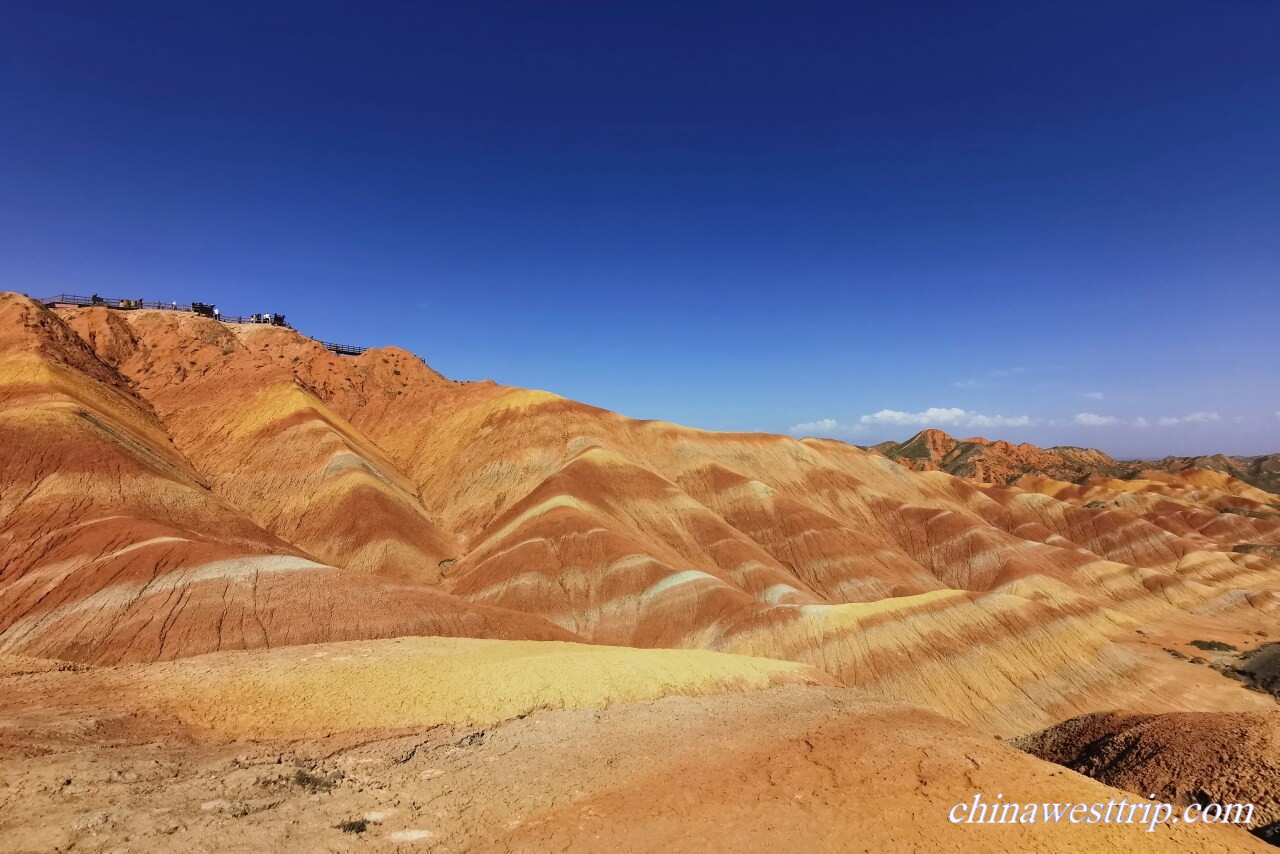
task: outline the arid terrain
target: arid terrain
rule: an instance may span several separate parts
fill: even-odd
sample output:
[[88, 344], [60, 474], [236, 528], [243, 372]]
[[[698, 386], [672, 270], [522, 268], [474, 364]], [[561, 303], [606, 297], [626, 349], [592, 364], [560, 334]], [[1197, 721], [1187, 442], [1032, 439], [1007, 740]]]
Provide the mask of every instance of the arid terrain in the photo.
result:
[[1175, 712], [1160, 714], [1099, 713], [1072, 719], [1040, 733], [1021, 738], [1015, 743], [1036, 755], [1127, 791], [1154, 794], [1161, 800], [1173, 803], [1252, 803], [1256, 809], [1255, 822], [1264, 838], [1280, 843], [1280, 794], [1275, 785], [1280, 776], [1280, 711], [1254, 713], [1217, 713]]
[[957, 440], [940, 430], [929, 428], [901, 443], [887, 442], [867, 448], [878, 452], [915, 471], [941, 471], [986, 483], [1010, 485], [1025, 475], [1038, 475], [1073, 481], [1094, 477], [1162, 479], [1163, 475], [1188, 473], [1194, 478], [1194, 470], [1220, 472], [1264, 491], [1280, 494], [1280, 453], [1248, 457], [1223, 455], [1120, 461], [1096, 449], [1064, 446], [1045, 448], [977, 437]]
[[1272, 823], [1280, 777], [1273, 641], [1280, 637], [1280, 512], [1275, 456], [1119, 462], [1099, 451], [955, 439], [937, 430], [868, 450], [830, 439], [710, 432], [623, 416], [541, 391], [445, 379], [412, 354], [390, 347], [342, 357], [287, 327], [227, 324], [181, 311], [50, 308], [15, 293], [0, 304], [0, 850], [593, 850], [1272, 850], [1240, 826], [952, 825], [947, 810], [978, 792], [1045, 801], [1105, 801], [1126, 792], [1185, 801], [1216, 794], [1255, 802]]

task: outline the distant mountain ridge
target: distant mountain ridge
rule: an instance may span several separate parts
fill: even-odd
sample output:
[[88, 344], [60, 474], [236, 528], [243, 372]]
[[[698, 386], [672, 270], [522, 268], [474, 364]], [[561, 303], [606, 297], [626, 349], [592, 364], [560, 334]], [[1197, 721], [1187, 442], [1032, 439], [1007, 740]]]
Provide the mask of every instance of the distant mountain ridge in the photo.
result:
[[957, 439], [940, 430], [929, 428], [901, 443], [885, 442], [870, 448], [915, 471], [940, 471], [985, 483], [1010, 484], [1027, 474], [1044, 475], [1059, 480], [1073, 482], [1092, 476], [1124, 477], [1133, 471], [1129, 465], [1116, 460], [1100, 450], [1067, 446], [1044, 448], [1025, 443], [1020, 444], [977, 437]]
[[879, 453], [914, 471], [939, 471], [984, 483], [1009, 485], [1026, 475], [1038, 475], [1074, 483], [1093, 477], [1128, 479], [1149, 477], [1156, 473], [1179, 474], [1193, 470], [1219, 472], [1271, 493], [1280, 494], [1280, 454], [1245, 456], [1212, 455], [1188, 457], [1167, 457], [1160, 460], [1117, 460], [1100, 450], [1071, 446], [1040, 447], [1027, 443], [1018, 444], [979, 437], [957, 439], [938, 429], [929, 427], [902, 443], [889, 441], [865, 448]]
[[1143, 461], [1138, 463], [1143, 469], [1156, 470], [1177, 474], [1193, 469], [1221, 472], [1269, 492], [1280, 494], [1280, 452], [1255, 456], [1229, 456], [1220, 454], [1188, 457], [1167, 457], [1157, 461]]

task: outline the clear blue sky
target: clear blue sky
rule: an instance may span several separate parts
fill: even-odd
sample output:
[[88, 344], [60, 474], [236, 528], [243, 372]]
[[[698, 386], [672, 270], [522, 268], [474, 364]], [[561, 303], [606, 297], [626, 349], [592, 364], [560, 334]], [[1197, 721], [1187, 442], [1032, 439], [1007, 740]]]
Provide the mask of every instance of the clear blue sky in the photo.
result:
[[1252, 0], [1151, 0], [1147, 2], [601, 3], [76, 3], [0, 1], [0, 288], [215, 302], [226, 312], [283, 311], [301, 330], [329, 340], [410, 348], [448, 376], [542, 388], [626, 413], [708, 428], [827, 434], [862, 443], [909, 436], [927, 421], [957, 434], [1098, 446], [1120, 455], [1280, 451], [1280, 2]]

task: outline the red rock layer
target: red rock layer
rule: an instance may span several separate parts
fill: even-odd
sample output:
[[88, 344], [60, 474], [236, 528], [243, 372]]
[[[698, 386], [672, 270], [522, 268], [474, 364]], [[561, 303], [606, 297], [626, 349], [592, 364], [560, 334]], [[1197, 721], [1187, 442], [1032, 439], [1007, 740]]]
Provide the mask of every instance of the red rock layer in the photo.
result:
[[918, 472], [846, 443], [758, 434], [722, 434], [635, 420], [543, 392], [445, 380], [412, 355], [390, 348], [342, 358], [288, 329], [230, 325], [180, 313], [76, 308], [55, 314], [18, 296], [3, 297], [5, 445], [19, 450], [0, 472], [5, 592], [0, 649], [113, 661], [185, 656], [214, 649], [400, 634], [458, 634], [577, 638], [598, 643], [709, 648], [813, 663], [839, 679], [1010, 733], [1141, 696], [1154, 708], [1253, 708], [1259, 698], [1192, 669], [1140, 641], [1137, 627], [1213, 620], [1242, 633], [1275, 626], [1280, 600], [1280, 565], [1265, 552], [1232, 549], [1280, 543], [1280, 514], [1253, 489], [1223, 474], [1073, 484], [1044, 478], [987, 486], [937, 471]]

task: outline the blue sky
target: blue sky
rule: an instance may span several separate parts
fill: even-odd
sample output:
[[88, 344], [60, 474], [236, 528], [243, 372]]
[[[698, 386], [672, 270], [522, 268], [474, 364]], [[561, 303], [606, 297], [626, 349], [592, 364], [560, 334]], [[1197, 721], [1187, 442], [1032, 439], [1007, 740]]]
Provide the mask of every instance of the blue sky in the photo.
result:
[[215, 302], [227, 312], [283, 311], [298, 328], [323, 339], [410, 348], [448, 376], [547, 389], [631, 415], [717, 429], [827, 434], [861, 443], [906, 437], [928, 424], [959, 434], [1097, 446], [1119, 455], [1280, 451], [1280, 3], [1261, 2], [813, 3], [51, 3], [0, 3], [0, 288]]

